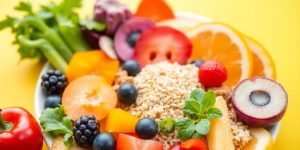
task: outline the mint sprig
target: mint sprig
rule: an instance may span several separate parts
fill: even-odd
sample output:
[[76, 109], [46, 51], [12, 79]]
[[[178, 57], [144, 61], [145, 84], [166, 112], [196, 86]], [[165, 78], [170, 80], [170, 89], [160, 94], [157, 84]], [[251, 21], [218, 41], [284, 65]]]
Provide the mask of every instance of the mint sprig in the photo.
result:
[[210, 119], [216, 119], [222, 117], [222, 113], [219, 109], [214, 107], [216, 100], [216, 94], [212, 91], [205, 92], [197, 89], [196, 89], [194, 90], [193, 90], [188, 98], [186, 98], [185, 103], [183, 109], [183, 111], [187, 117], [176, 120], [176, 130], [178, 131], [178, 135], [181, 140], [186, 140], [192, 138], [202, 137], [209, 133], [210, 127]]

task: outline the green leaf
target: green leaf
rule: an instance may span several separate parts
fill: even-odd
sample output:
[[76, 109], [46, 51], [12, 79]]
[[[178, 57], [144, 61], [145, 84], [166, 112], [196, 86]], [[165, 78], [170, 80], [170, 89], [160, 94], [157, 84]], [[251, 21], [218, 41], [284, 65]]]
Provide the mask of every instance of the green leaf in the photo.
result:
[[0, 22], [0, 31], [4, 29], [9, 27], [13, 27], [15, 23], [16, 20], [17, 19], [9, 16], [7, 16], [6, 19], [5, 19], [1, 21]]
[[207, 119], [202, 119], [196, 124], [195, 129], [199, 134], [205, 135], [209, 132], [210, 126], [210, 121]]
[[84, 26], [89, 30], [103, 31], [106, 27], [106, 24], [105, 23], [97, 22], [92, 20], [84, 19], [85, 20], [80, 20], [80, 25], [83, 26]]
[[207, 118], [210, 119], [214, 119], [221, 118], [222, 117], [222, 113], [220, 109], [216, 108], [210, 108], [209, 110], [208, 108], [207, 114]]
[[54, 108], [48, 108], [43, 111], [41, 116], [40, 119], [40, 123], [45, 133], [51, 135], [49, 136], [55, 137], [59, 135], [64, 135], [64, 141], [66, 146], [71, 145], [72, 145], [73, 141], [72, 135], [73, 137], [72, 127], [72, 123], [71, 118], [64, 113], [64, 111], [63, 106], [59, 105], [61, 106]]
[[193, 99], [188, 99], [190, 100], [186, 100], [185, 103], [184, 107], [183, 108], [184, 113], [190, 115], [194, 115], [198, 117], [200, 117], [203, 111], [202, 110], [199, 102]]
[[32, 9], [32, 5], [28, 2], [20, 2], [18, 6], [15, 7], [15, 10], [27, 12], [29, 14], [33, 14]]
[[203, 95], [202, 103], [201, 103], [204, 108], [204, 109], [208, 109], [214, 106], [216, 101], [216, 94], [212, 91], [210, 90]]
[[193, 90], [190, 94], [190, 98], [192, 98], [199, 101], [200, 103], [202, 99], [204, 94], [204, 91], [197, 89]]
[[176, 128], [178, 132], [178, 136], [181, 140], [185, 140], [191, 138], [189, 137], [193, 137], [192, 136], [195, 131], [195, 126], [193, 120], [189, 118], [181, 118], [176, 121]]

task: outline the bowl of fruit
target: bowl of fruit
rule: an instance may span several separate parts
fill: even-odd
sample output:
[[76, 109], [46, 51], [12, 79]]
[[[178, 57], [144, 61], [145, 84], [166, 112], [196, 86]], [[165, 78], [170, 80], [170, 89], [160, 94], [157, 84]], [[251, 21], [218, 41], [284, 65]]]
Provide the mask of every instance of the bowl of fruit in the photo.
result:
[[71, 149], [120, 150], [194, 150], [245, 149], [249, 150], [271, 149], [280, 128], [280, 120], [284, 115], [287, 108], [288, 98], [286, 91], [276, 80], [276, 70], [271, 56], [259, 42], [224, 23], [217, 22], [197, 14], [172, 10], [167, 3], [163, 1], [142, 0], [137, 9], [134, 13], [124, 4], [116, 0], [97, 0], [94, 5], [93, 16], [88, 19], [81, 19], [76, 10], [81, 8], [81, 1], [62, 0], [62, 2], [44, 5], [37, 11], [33, 11], [29, 3], [22, 2], [15, 8], [20, 11], [26, 12], [23, 18], [8, 17], [1, 22], [3, 28], [11, 27], [16, 35], [16, 43], [22, 58], [38, 58], [49, 61], [42, 70], [36, 86], [35, 97], [35, 116], [39, 119], [47, 146], [52, 150]]

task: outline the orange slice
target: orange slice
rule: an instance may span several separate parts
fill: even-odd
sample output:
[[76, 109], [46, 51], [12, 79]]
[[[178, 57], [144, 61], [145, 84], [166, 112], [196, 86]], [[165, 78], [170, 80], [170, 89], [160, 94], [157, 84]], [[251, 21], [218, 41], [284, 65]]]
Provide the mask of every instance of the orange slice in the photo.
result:
[[271, 56], [261, 43], [249, 37], [245, 38], [247, 43], [251, 50], [253, 55], [253, 65], [254, 63], [253, 77], [256, 76], [261, 76], [273, 79], [274, 81], [276, 78], [276, 69], [273, 60]]
[[192, 60], [199, 59], [206, 61], [209, 60], [213, 60], [220, 61], [227, 68], [228, 74], [228, 78], [225, 84], [231, 87], [235, 86], [240, 80], [251, 77], [253, 69], [253, 61], [252, 54], [247, 45], [246, 42], [240, 34], [231, 27], [227, 25], [220, 23], [207, 23], [198, 26], [188, 32], [187, 31], [187, 36], [192, 40], [193, 46], [193, 50], [191, 58]]
[[175, 19], [170, 19], [162, 21], [157, 23], [157, 26], [169, 26], [174, 28], [180, 31], [185, 32], [186, 32], [192, 29], [202, 22], [199, 21], [194, 19], [186, 18], [173, 18]]

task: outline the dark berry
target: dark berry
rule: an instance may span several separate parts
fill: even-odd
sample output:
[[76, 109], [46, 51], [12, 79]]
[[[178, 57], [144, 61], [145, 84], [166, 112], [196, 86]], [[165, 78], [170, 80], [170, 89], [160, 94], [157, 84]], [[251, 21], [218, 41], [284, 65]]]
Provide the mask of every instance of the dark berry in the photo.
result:
[[191, 62], [193, 63], [191, 64], [193, 64], [197, 67], [199, 68], [204, 62], [205, 61], [199, 60], [195, 60]]
[[141, 71], [141, 67], [140, 66], [137, 62], [133, 60], [128, 60], [130, 61], [126, 61], [123, 65], [123, 69], [126, 70], [129, 76], [135, 76]]
[[122, 84], [117, 91], [118, 97], [118, 99], [121, 103], [129, 105], [134, 103], [136, 100], [138, 95], [137, 90], [134, 85], [127, 83], [123, 84]]
[[45, 108], [53, 108], [58, 107], [61, 103], [61, 96], [57, 95], [51, 95], [47, 97], [46, 100], [45, 104]]
[[94, 116], [90, 116], [90, 117], [84, 115], [77, 119], [74, 124], [73, 129], [74, 138], [77, 144], [82, 147], [88, 147], [92, 146], [94, 138], [98, 133], [99, 126], [100, 126]]
[[103, 132], [104, 133], [97, 134], [95, 138], [94, 137], [93, 146], [93, 150], [116, 150], [116, 141], [113, 135], [109, 133]]
[[141, 32], [140, 31], [136, 31], [134, 32], [133, 32], [128, 36], [127, 41], [130, 47], [133, 48], [135, 47], [137, 41], [141, 34]]
[[58, 95], [62, 93], [67, 85], [68, 83], [66, 78], [64, 74], [57, 70], [53, 70], [51, 69], [46, 72], [48, 73], [43, 74], [41, 78], [42, 78], [42, 82], [41, 85], [44, 92], [45, 93], [48, 95], [58, 94]]
[[140, 138], [145, 139], [151, 139], [155, 137], [158, 132], [158, 128], [157, 124], [153, 119], [149, 118], [144, 118], [140, 119], [136, 125], [135, 130], [135, 131]]

